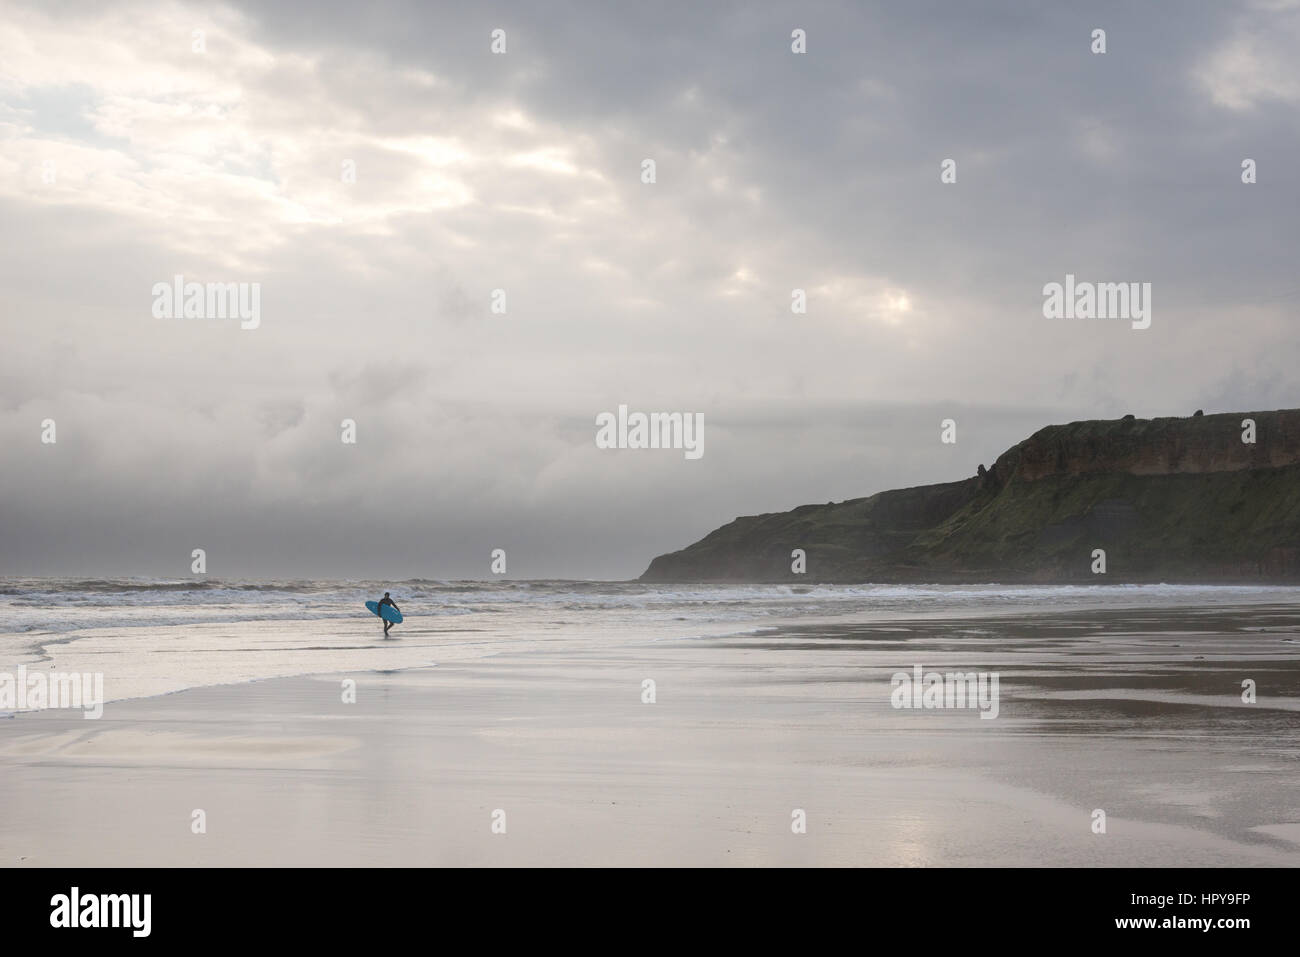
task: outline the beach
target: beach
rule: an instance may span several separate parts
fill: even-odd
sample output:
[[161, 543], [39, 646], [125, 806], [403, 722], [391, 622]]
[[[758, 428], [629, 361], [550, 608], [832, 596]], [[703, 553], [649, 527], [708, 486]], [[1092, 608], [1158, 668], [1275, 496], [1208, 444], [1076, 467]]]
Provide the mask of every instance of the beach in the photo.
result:
[[[361, 617], [112, 625], [26, 641], [46, 649], [28, 667], [105, 672], [109, 699], [97, 721], [69, 708], [12, 713], [0, 723], [0, 862], [5, 866], [497, 866], [1208, 866], [1300, 865], [1300, 607], [1287, 590], [1041, 592], [1038, 600], [952, 591], [905, 601], [772, 592], [770, 621], [728, 611], [726, 595], [623, 604], [606, 600], [522, 613], [410, 616], [400, 639], [387, 642]], [[997, 674], [996, 717], [977, 707], [898, 707], [899, 674]]]

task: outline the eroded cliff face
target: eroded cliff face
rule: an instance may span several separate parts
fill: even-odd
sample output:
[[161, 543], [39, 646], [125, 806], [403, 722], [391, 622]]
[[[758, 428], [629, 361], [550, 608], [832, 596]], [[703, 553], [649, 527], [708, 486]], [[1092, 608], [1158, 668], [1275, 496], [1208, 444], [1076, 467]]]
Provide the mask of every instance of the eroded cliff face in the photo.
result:
[[[883, 492], [868, 498], [737, 519], [684, 550], [655, 558], [642, 581], [1040, 581], [1104, 582], [1133, 581], [1300, 581], [1300, 409], [1177, 418], [1089, 421], [1045, 428], [1001, 455], [990, 470], [966, 481]], [[1092, 572], [1094, 549], [1105, 550], [1108, 570], [1104, 576]], [[807, 556], [806, 574], [792, 572], [792, 550], [801, 548]]]
[[[1300, 464], [1300, 409], [1176, 418], [1101, 420], [1046, 427], [1000, 456], [991, 470], [1003, 483], [1013, 476], [1030, 481], [1054, 475], [1111, 472], [1144, 475], [1207, 473]], [[1247, 430], [1246, 420], [1254, 421], [1255, 443], [1244, 442], [1242, 436]]]

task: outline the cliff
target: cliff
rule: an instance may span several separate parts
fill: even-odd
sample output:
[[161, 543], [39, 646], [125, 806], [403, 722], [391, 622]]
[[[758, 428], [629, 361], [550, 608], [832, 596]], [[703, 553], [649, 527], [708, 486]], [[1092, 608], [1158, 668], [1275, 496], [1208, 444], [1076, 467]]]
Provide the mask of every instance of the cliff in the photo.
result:
[[[991, 468], [963, 481], [884, 492], [836, 504], [802, 506], [789, 512], [738, 518], [687, 548], [654, 558], [641, 581], [787, 582], [1269, 582], [1300, 581], [1300, 409], [1174, 418], [1095, 420], [1045, 427], [999, 456]], [[793, 573], [791, 552], [799, 547], [807, 554], [806, 574]], [[1106, 551], [1106, 574], [1093, 574], [1093, 549]], [[1255, 443], [1243, 442], [1244, 419], [1255, 420]]]

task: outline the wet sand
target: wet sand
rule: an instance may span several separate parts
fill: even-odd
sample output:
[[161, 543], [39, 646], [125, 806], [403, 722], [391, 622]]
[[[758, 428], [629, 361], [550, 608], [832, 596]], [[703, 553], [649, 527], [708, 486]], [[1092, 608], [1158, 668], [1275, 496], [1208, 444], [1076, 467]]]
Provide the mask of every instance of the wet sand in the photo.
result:
[[[1119, 866], [1300, 865], [1300, 616], [1291, 606], [1242, 608], [1127, 610], [901, 621], [823, 622], [734, 637], [628, 641], [532, 642], [517, 651], [423, 668], [272, 679], [111, 703], [98, 722], [55, 710], [0, 719], [0, 865], [648, 865]], [[989, 721], [976, 710], [910, 710], [891, 707], [891, 675], [918, 665], [925, 670], [999, 672], [999, 714]], [[1244, 678], [1256, 683], [1256, 703], [1240, 700]], [[356, 679], [356, 703], [342, 701], [345, 678]], [[206, 834], [190, 830], [195, 808], [206, 814]], [[794, 811], [806, 813], [807, 833], [792, 833]], [[1093, 833], [1095, 809], [1106, 811], [1106, 833]], [[644, 680], [655, 681], [655, 703], [642, 703]], [[504, 812], [505, 834], [492, 833], [497, 810]]]

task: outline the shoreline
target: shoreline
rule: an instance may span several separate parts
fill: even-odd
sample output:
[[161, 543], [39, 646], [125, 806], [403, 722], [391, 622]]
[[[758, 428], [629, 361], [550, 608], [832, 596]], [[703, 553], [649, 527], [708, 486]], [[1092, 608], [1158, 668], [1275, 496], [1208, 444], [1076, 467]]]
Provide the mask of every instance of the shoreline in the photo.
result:
[[[469, 616], [435, 616], [408, 617], [403, 633], [388, 639], [372, 637], [368, 642], [361, 633], [374, 630], [372, 622], [354, 617], [250, 619], [193, 622], [182, 625], [112, 625], [77, 629], [25, 646], [29, 657], [6, 655], [0, 670], [48, 664], [49, 672], [92, 673], [96, 655], [117, 651], [101, 644], [124, 631], [143, 637], [155, 632], [240, 630], [267, 631], [278, 625], [296, 632], [308, 632], [308, 639], [350, 641], [354, 644], [304, 644], [292, 650], [303, 653], [378, 652], [405, 655], [406, 664], [367, 667], [363, 664], [351, 670], [387, 671], [438, 666], [440, 661], [419, 659], [423, 649], [453, 649], [441, 663], [495, 655], [507, 650], [518, 650], [521, 642], [541, 645], [556, 638], [532, 638], [496, 631], [494, 640], [447, 643], [440, 641], [416, 644], [413, 639], [435, 636], [484, 636], [494, 633], [491, 622]], [[795, 632], [808, 627], [924, 623], [1007, 618], [1047, 618], [1090, 610], [1099, 614], [1138, 612], [1191, 612], [1252, 611], [1300, 609], [1300, 593], [1296, 604], [1267, 601], [1183, 605], [1113, 602], [1103, 606], [1033, 605], [1008, 604], [979, 608], [867, 612], [851, 609], [839, 614], [756, 617], [746, 621], [692, 623], [689, 634], [680, 634], [675, 621], [641, 626], [647, 633], [623, 633], [617, 640], [621, 643], [696, 641], [738, 637], [768, 631]], [[105, 696], [104, 704], [163, 696], [199, 688], [224, 687], [279, 678], [308, 677], [341, 673], [335, 668], [306, 668], [213, 681], [199, 680], [153, 691]], [[0, 719], [39, 713], [39, 709], [15, 710], [0, 710]], [[490, 646], [477, 655], [463, 653], [470, 644]], [[601, 634], [602, 624], [582, 623], [581, 630]], [[593, 634], [557, 639], [575, 642], [592, 641]], [[69, 653], [82, 641], [93, 646], [89, 652]], [[47, 653], [50, 645], [66, 649], [62, 657]], [[548, 628], [573, 627], [573, 622], [548, 622]], [[203, 650], [224, 656], [229, 649], [218, 647]], [[319, 625], [331, 625], [330, 634], [320, 635]], [[465, 627], [436, 627], [463, 622]]]

